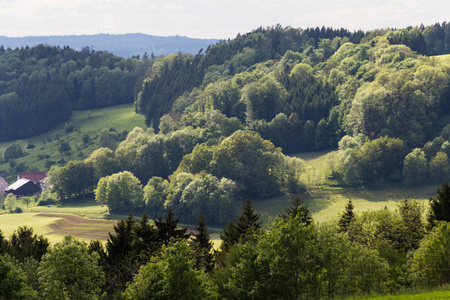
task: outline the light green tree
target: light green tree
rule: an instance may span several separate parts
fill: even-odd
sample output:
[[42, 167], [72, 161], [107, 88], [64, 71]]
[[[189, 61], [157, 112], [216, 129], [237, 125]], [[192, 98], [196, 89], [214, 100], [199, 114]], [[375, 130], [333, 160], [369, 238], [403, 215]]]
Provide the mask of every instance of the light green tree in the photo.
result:
[[89, 254], [87, 244], [77, 240], [69, 235], [64, 237], [63, 241], [54, 245], [47, 254], [43, 256], [38, 270], [39, 278], [42, 294], [45, 299], [100, 299], [101, 287], [104, 282], [104, 274], [102, 268], [98, 264], [99, 256], [97, 252], [93, 252]]
[[419, 285], [430, 286], [428, 285], [437, 286], [450, 281], [450, 266], [449, 262], [450, 252], [450, 224], [447, 222], [441, 222], [438, 226], [434, 228], [432, 232], [423, 239], [419, 247], [412, 257], [411, 266], [411, 272], [416, 283]]
[[5, 209], [9, 211], [13, 210], [16, 204], [16, 198], [12, 193], [8, 194], [4, 201]]
[[404, 177], [406, 182], [410, 184], [414, 184], [422, 182], [426, 177], [428, 173], [428, 166], [426, 157], [424, 152], [421, 149], [417, 148], [410, 153], [405, 157], [403, 164], [403, 168], [402, 173]]
[[135, 277], [134, 282], [128, 285], [123, 295], [124, 299], [130, 299], [134, 300], [143, 299], [218, 299], [217, 288], [203, 272], [194, 270], [192, 259], [193, 255], [186, 241], [176, 242], [173, 246], [163, 247], [162, 257], [159, 259], [155, 259], [150, 263], [142, 267], [139, 272]]
[[96, 201], [104, 205], [107, 205], [110, 211], [120, 211], [125, 212], [134, 209], [142, 209], [144, 205], [143, 190], [142, 186], [138, 178], [128, 171], [125, 171], [101, 178], [95, 191], [95, 197]]

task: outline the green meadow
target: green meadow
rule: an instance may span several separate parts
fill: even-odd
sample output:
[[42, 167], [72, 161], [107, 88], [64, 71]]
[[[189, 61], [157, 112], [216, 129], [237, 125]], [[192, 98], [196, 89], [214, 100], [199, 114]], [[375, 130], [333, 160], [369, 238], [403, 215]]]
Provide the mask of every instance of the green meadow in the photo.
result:
[[[129, 132], [136, 127], [146, 128], [143, 115], [135, 113], [133, 104], [126, 104], [112, 107], [92, 110], [86, 110], [74, 111], [71, 119], [65, 123], [61, 124], [53, 130], [31, 138], [22, 140], [0, 143], [0, 158], [2, 158], [4, 150], [12, 143], [20, 143], [24, 150], [28, 144], [32, 144], [36, 147], [32, 149], [26, 149], [26, 156], [16, 159], [16, 163], [24, 163], [30, 170], [43, 171], [47, 169], [45, 165], [61, 165], [63, 161], [76, 160], [81, 160], [90, 155], [93, 151], [100, 147], [96, 141], [99, 131], [105, 128], [114, 128], [119, 133], [125, 131]], [[57, 150], [62, 140], [69, 143], [72, 149], [70, 155], [62, 154]], [[66, 133], [64, 126], [69, 123], [73, 124], [74, 130]], [[0, 170], [7, 170], [10, 166], [5, 163], [0, 163]], [[89, 135], [89, 142], [85, 144], [83, 141], [83, 135]], [[8, 180], [14, 180], [12, 175]], [[41, 158], [44, 156], [48, 158]]]

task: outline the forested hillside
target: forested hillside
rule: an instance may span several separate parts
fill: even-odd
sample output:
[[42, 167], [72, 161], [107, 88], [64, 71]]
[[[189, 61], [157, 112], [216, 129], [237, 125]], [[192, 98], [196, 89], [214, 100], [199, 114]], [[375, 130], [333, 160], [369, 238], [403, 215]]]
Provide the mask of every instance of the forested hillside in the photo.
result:
[[[40, 116], [35, 108], [49, 102], [63, 107], [54, 123], [61, 122], [73, 108], [101, 107], [134, 100], [136, 111], [144, 115], [148, 129], [136, 127], [128, 133], [105, 128], [95, 137], [98, 148], [87, 156], [51, 167], [48, 182], [52, 187], [34, 198], [39, 204], [76, 202], [84, 197], [91, 197], [114, 214], [131, 214], [116, 225], [105, 247], [97, 240], [86, 245], [70, 237], [50, 248], [45, 238], [36, 236], [28, 228], [21, 228], [9, 238], [0, 236], [0, 266], [4, 271], [0, 280], [18, 283], [0, 286], [5, 291], [24, 298], [73, 297], [81, 292], [89, 298], [147, 299], [156, 298], [179, 299], [195, 297], [205, 299], [329, 299], [364, 296], [441, 287], [448, 292], [450, 228], [450, 186], [446, 181], [450, 174], [450, 62], [444, 58], [429, 56], [450, 53], [450, 23], [429, 26], [356, 32], [328, 28], [302, 29], [275, 27], [263, 28], [211, 46], [195, 55], [181, 53], [149, 58], [120, 59], [107, 53], [44, 47], [3, 51], [6, 70], [2, 73], [5, 92], [0, 100], [4, 108], [18, 107], [15, 117], [25, 116], [21, 136], [30, 135]], [[312, 187], [320, 191], [393, 183], [401, 185], [440, 184], [437, 194], [427, 202], [402, 199], [394, 208], [357, 213], [351, 200], [342, 212], [333, 212], [337, 218], [321, 224], [314, 221], [298, 195], [307, 195]], [[291, 206], [264, 226], [250, 200], [281, 195], [294, 199]], [[337, 150], [327, 156], [327, 174], [307, 173], [306, 163], [292, 154], [323, 149]], [[223, 227], [221, 248], [213, 253], [205, 222]], [[4, 158], [12, 169], [15, 155], [23, 150], [18, 143], [5, 149]], [[197, 225], [193, 238], [177, 226], [179, 221]], [[8, 115], [1, 110], [0, 117], [3, 139], [12, 138], [4, 128]], [[12, 194], [2, 200], [11, 213], [15, 199]], [[70, 153], [58, 139], [60, 153]], [[47, 84], [60, 92], [45, 93]], [[77, 254], [77, 266], [66, 262]], [[142, 215], [139, 221], [133, 220], [132, 213]], [[29, 53], [28, 59], [19, 58], [21, 53]], [[88, 134], [85, 144], [93, 142]]]
[[10, 49], [0, 48], [0, 141], [14, 140], [32, 136], [54, 128], [58, 124], [68, 119], [73, 109], [91, 109], [132, 102], [135, 85], [139, 78], [143, 78], [150, 64], [150, 58], [136, 59], [124, 59], [107, 52], [91, 50], [87, 47], [80, 51], [75, 51], [67, 46], [63, 48], [40, 45], [32, 48]]

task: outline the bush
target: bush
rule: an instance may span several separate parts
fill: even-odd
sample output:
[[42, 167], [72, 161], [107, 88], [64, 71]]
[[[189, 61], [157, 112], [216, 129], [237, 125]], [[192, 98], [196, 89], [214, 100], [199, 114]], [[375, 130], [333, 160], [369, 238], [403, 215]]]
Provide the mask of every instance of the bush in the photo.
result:
[[13, 211], [13, 213], [22, 213], [23, 212], [22, 208], [18, 206], [19, 207], [16, 207]]

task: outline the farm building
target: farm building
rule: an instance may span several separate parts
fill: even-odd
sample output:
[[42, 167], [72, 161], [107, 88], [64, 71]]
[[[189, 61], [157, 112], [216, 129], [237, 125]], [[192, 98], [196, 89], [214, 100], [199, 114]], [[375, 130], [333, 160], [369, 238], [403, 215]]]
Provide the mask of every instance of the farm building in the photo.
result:
[[5, 190], [6, 193], [11, 193], [17, 197], [22, 196], [30, 196], [35, 194], [41, 191], [40, 187], [29, 180], [24, 178], [22, 178], [7, 187]]
[[47, 181], [47, 172], [19, 172], [17, 176], [17, 180], [23, 179], [27, 179], [34, 183], [36, 186], [40, 187], [41, 190], [45, 190], [49, 188], [48, 187], [46, 183]]
[[1, 194], [5, 193], [5, 189], [9, 186], [8, 182], [2, 177], [0, 175], [0, 194]]

